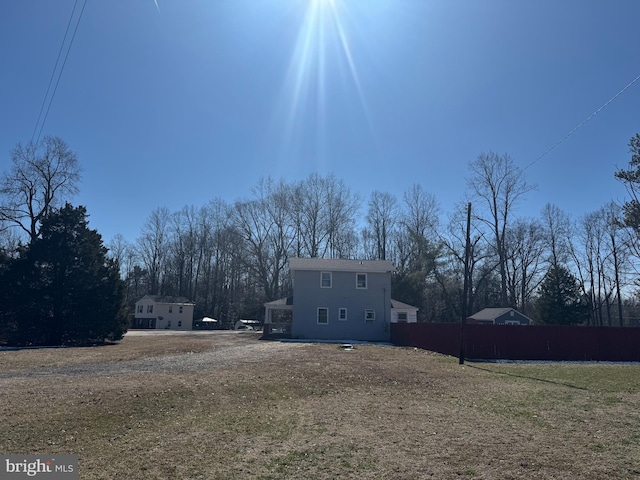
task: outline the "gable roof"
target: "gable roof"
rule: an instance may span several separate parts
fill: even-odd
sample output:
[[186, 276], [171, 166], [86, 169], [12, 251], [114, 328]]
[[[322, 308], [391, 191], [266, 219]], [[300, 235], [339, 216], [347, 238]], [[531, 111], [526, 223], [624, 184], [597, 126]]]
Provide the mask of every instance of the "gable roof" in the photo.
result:
[[264, 303], [265, 306], [276, 307], [280, 307], [289, 306], [293, 305], [293, 296], [289, 296], [287, 297]]
[[196, 305], [186, 297], [176, 296], [172, 296], [150, 295], [146, 295], [137, 302], [144, 300], [151, 300], [159, 304], [173, 304], [192, 305]]
[[325, 271], [346, 271], [370, 273], [385, 273], [393, 271], [393, 265], [390, 261], [382, 260], [364, 260], [342, 259], [308, 258], [295, 258], [289, 258], [289, 268], [291, 271], [300, 270]]
[[391, 300], [391, 308], [394, 309], [403, 309], [414, 310], [418, 311], [419, 309], [420, 308], [392, 299]]
[[494, 320], [511, 311], [514, 311], [516, 315], [532, 320], [528, 317], [514, 309], [509, 307], [505, 308], [486, 308], [468, 317], [469, 319], [478, 320]]

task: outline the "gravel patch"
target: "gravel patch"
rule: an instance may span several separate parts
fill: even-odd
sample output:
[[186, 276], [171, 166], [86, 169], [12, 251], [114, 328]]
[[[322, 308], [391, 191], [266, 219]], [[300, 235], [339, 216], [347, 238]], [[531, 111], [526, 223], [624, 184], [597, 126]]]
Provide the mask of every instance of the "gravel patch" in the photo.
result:
[[0, 373], [0, 380], [5, 379], [27, 378], [62, 375], [71, 376], [105, 376], [132, 373], [191, 372], [230, 368], [237, 365], [254, 365], [259, 366], [269, 359], [277, 358], [284, 359], [291, 357], [302, 344], [288, 344], [280, 342], [262, 341], [257, 341], [254, 343], [216, 346], [215, 348], [204, 352], [166, 355], [134, 360], [79, 364], [56, 367], [42, 367], [14, 372]]

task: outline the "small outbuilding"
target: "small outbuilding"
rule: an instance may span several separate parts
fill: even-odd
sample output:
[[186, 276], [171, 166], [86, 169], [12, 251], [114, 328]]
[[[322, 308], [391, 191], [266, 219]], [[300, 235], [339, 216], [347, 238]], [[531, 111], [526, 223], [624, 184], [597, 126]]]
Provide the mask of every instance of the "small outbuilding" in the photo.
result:
[[417, 313], [419, 309], [414, 306], [397, 301], [398, 300], [391, 299], [391, 323], [417, 323]]
[[528, 317], [513, 308], [486, 308], [467, 318], [467, 323], [472, 324], [497, 325], [532, 325], [533, 321]]

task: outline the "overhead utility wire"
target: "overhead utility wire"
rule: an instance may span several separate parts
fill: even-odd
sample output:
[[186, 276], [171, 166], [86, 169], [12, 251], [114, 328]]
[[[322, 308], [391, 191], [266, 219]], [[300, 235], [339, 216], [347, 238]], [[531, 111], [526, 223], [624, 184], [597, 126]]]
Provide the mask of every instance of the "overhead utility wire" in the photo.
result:
[[[45, 114], [42, 120], [38, 134], [35, 140], [36, 144], [39, 140], [41, 135], [60, 81], [63, 72], [80, 23], [88, 0], [84, 0], [84, 2], [78, 18], [61, 67], [52, 93], [49, 100]], [[39, 124], [46, 101], [59, 61], [67, 36], [76, 8], [78, 0], [76, 0], [72, 11], [58, 55], [49, 83], [38, 118], [32, 137], [32, 142]]]
[[56, 72], [58, 67], [59, 62], [67, 37], [71, 23], [73, 19], [77, 4], [79, 0], [76, 0], [67, 25], [66, 29], [58, 54], [49, 82], [38, 116], [31, 139], [32, 143], [39, 125], [50, 90]]
[[628, 89], [633, 85], [640, 79], [640, 75], [638, 75], [620, 91], [604, 104], [590, 115], [577, 126], [563, 137], [537, 158], [523, 169], [524, 170], [528, 169], [556, 148], [567, 139], [586, 124], [588, 122], [601, 111], [614, 101]]

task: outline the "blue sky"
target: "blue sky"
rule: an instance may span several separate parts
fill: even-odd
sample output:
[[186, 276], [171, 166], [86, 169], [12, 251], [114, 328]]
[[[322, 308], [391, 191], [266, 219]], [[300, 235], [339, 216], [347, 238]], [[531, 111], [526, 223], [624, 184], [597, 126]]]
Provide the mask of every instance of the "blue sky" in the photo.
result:
[[[415, 182], [434, 195], [445, 214], [466, 197], [467, 164], [483, 152], [509, 153], [537, 188], [517, 210], [520, 216], [536, 216], [548, 201], [577, 217], [612, 200], [624, 200], [624, 189], [612, 178], [615, 170], [629, 163], [628, 140], [640, 130], [640, 80], [542, 159], [538, 158], [640, 74], [640, 2], [633, 0], [159, 0], [115, 0], [88, 0], [42, 133], [60, 136], [77, 152], [84, 171], [81, 192], [73, 203], [87, 205], [91, 224], [108, 241], [118, 232], [133, 242], [150, 212], [161, 205], [176, 211], [187, 205], [201, 206], [217, 196], [229, 202], [247, 197], [261, 176], [297, 181], [313, 172], [335, 175], [366, 200], [373, 190], [389, 191], [399, 198]], [[10, 166], [10, 151], [17, 143], [30, 141], [75, 0], [6, 0], [0, 3], [0, 169]]]

